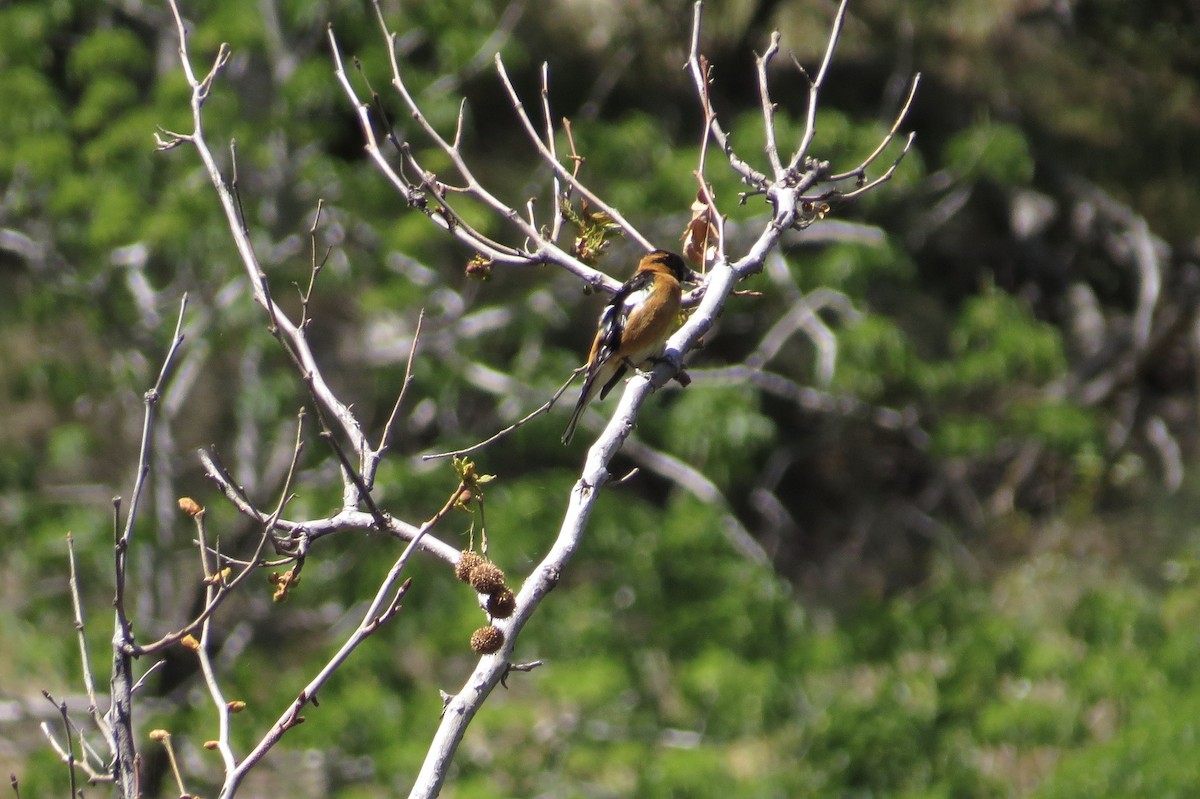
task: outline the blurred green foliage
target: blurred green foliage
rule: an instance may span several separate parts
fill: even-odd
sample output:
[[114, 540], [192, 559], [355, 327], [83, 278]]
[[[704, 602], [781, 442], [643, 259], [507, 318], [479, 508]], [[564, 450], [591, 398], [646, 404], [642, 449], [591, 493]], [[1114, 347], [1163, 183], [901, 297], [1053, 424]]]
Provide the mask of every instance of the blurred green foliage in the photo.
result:
[[1020, 129], [1013, 125], [984, 123], [967, 129], [955, 134], [947, 143], [943, 158], [948, 167], [968, 180], [989, 180], [1004, 185], [1025, 185], [1033, 178], [1034, 162], [1027, 139]]

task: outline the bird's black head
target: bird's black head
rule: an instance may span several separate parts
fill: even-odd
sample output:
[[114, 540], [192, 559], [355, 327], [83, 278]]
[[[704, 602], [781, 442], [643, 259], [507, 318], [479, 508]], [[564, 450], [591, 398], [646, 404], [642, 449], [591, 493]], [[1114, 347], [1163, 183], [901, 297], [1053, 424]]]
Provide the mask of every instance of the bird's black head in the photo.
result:
[[700, 283], [702, 277], [689, 268], [680, 255], [662, 249], [649, 252], [642, 260], [643, 265], [655, 264], [666, 268], [680, 282]]

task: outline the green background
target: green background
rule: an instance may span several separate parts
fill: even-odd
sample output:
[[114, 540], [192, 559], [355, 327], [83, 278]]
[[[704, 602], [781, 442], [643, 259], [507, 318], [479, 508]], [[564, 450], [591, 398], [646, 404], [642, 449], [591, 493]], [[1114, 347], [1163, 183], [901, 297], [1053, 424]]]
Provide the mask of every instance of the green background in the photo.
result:
[[[717, 490], [703, 499], [649, 470], [602, 495], [579, 555], [518, 642], [516, 658], [547, 663], [496, 692], [466, 734], [445, 797], [1182, 797], [1200, 794], [1200, 601], [1195, 514], [1200, 485], [1150, 433], [1158, 420], [1186, 468], [1194, 464], [1197, 404], [1191, 311], [1196, 289], [1198, 19], [1191, 3], [853, 2], [822, 106], [812, 153], [848, 169], [868, 154], [889, 125], [912, 71], [925, 76], [908, 124], [918, 141], [892, 182], [785, 244], [774, 272], [750, 280], [691, 363], [693, 386], [660, 391], [643, 409], [637, 438], [702, 472]], [[181, 625], [200, 593], [191, 522], [174, 508], [178, 496], [196, 497], [227, 550], [249, 551], [254, 531], [204, 478], [193, 450], [213, 444], [256, 501], [271, 506], [306, 395], [254, 304], [209, 181], [192, 149], [153, 152], [154, 129], [189, 130], [188, 99], [168, 10], [153, 3], [37, 1], [0, 6], [0, 528], [6, 542], [0, 573], [1, 764], [20, 778], [23, 796], [63, 795], [67, 775], [36, 729], [54, 710], [38, 692], [71, 697], [82, 691], [66, 578], [66, 532], [74, 534], [98, 679], [105, 682], [112, 590], [112, 497], [131, 491], [145, 389], [153, 384], [185, 290], [187, 338], [164, 402], [150, 490], [135, 537], [133, 608], [141, 641]], [[601, 300], [552, 269], [498, 267], [486, 283], [465, 277], [469, 253], [400, 199], [365, 158], [353, 111], [334, 79], [325, 30], [329, 22], [431, 171], [458, 182], [388, 91], [387, 48], [366, 2], [189, 3], [194, 67], [204, 74], [221, 41], [234, 52], [204, 111], [210, 143], [226, 169], [235, 138], [244, 215], [275, 293], [292, 312], [310, 271], [309, 231], [318, 198], [326, 203], [317, 242], [332, 253], [316, 287], [310, 338], [328, 380], [377, 439], [401, 383], [416, 315], [427, 313], [414, 378], [375, 496], [382, 508], [412, 523], [431, 517], [457, 483], [450, 465], [422, 462], [421, 453], [473, 443], [538, 406], [582, 359]], [[517, 208], [547, 184], [491, 68], [494, 41], [527, 104], [536, 104], [541, 61], [548, 61], [554, 113], [570, 118], [586, 181], [660, 245], [676, 249], [695, 194], [700, 113], [684, 71], [692, 7], [683, 3], [385, 4], [408, 80], [432, 122], [448, 135], [465, 95], [464, 149], [479, 178]], [[437, 724], [441, 690], [456, 691], [475, 662], [466, 641], [484, 620], [471, 593], [433, 559], [417, 562], [404, 612], [358, 650], [243, 790], [243, 795], [373, 797], [406, 792]], [[319, 542], [289, 603], [273, 605], [266, 579], [254, 581], [216, 619], [224, 691], [248, 702], [232, 740], [244, 754], [351, 629], [399, 546], [371, 534], [343, 534]], [[743, 158], [765, 167], [753, 58], [778, 27], [784, 48], [771, 75], [782, 150], [790, 154], [801, 130], [807, 90], [789, 55], [815, 70], [833, 14], [829, 2], [717, 2], [705, 11], [704, 51], [714, 66], [714, 103]], [[491, 555], [517, 582], [552, 543], [593, 426], [563, 449], [561, 407], [481, 454]], [[179, 648], [147, 686], [137, 712], [148, 794], [175, 795], [150, 728], [171, 730], [192, 793], [216, 793], [215, 716], [189, 653]], [[835, 292], [819, 318], [837, 338], [836, 370], [822, 383], [816, 347], [797, 333], [766, 366], [771, 385], [721, 379], [797, 301], [797, 290]], [[1129, 344], [1138, 288], [1133, 217], [1146, 220], [1163, 271], [1154, 350], [1137, 359]], [[309, 420], [293, 519], [336, 510], [341, 483]], [[728, 218], [735, 254], [767, 214], [711, 152], [708, 177]], [[600, 267], [624, 280], [636, 248], [615, 240]], [[485, 231], [520, 245], [484, 208], [461, 201], [462, 214]], [[1080, 386], [1133, 364], [1108, 394], [1087, 400]], [[463, 547], [472, 519], [455, 513], [440, 534]]]

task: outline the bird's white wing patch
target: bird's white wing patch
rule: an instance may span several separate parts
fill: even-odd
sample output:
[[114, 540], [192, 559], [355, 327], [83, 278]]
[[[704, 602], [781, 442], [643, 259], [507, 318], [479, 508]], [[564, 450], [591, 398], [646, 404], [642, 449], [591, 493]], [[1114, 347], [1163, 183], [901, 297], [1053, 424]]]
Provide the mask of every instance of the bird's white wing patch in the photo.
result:
[[647, 287], [631, 292], [624, 298], [621, 304], [621, 316], [627, 318], [634, 308], [647, 300], [651, 296], [653, 289], [652, 285]]

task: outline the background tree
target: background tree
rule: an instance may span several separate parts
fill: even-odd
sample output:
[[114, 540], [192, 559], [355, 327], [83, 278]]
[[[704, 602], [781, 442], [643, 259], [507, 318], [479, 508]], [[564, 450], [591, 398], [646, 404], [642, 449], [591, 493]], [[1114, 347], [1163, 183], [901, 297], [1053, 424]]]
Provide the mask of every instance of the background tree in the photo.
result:
[[[642, 474], [597, 508], [581, 558], [565, 577], [572, 601], [547, 604], [521, 645], [551, 663], [481, 716], [458, 761], [454, 794], [577, 790], [582, 795], [869, 793], [1184, 795], [1196, 784], [1187, 731], [1195, 694], [1193, 543], [1186, 524], [1193, 428], [1189, 142], [1189, 10], [1169, 3], [1145, 15], [1095, 4], [895, 9], [866, 1], [853, 7], [817, 126], [823, 157], [855, 163], [874, 147], [915, 63], [927, 76], [912, 114], [918, 147], [887, 191], [790, 239], [749, 296], [730, 304], [684, 391], [669, 388], [644, 408]], [[279, 486], [294, 448], [292, 414], [307, 399], [250, 303], [202, 171], [181, 180], [179, 153], [151, 155], [146, 136], [155, 124], [186, 130], [186, 96], [165, 11], [132, 3], [75, 9], [19, 2], [4, 9], [1, 85], [5, 125], [2, 267], [14, 310], [4, 315], [4, 515], [17, 544], [4, 565], [5, 693], [76, 684], [61, 580], [64, 530], [76, 532], [81, 580], [96, 607], [109, 600], [106, 506], [129, 482], [144, 387], [152, 384], [184, 289], [190, 291], [189, 345], [162, 400], [146, 530], [162, 544], [139, 569], [155, 578], [141, 617], [170, 630], [192, 615], [173, 580], [194, 557], [175, 499], [200, 494], [224, 546], [258, 531], [208, 499], [192, 448], [214, 442], [252, 497]], [[360, 54], [377, 88], [387, 83], [385, 47], [362, 9], [298, 4], [255, 17], [219, 4], [195, 11], [197, 53], [230, 39], [234, 57], [206, 111], [209, 128], [236, 135], [243, 210], [274, 285], [307, 284], [313, 207], [322, 196], [330, 256], [315, 295], [309, 337], [336, 387], [365, 419], [386, 420], [402, 382], [418, 306], [427, 308], [422, 351], [393, 451], [417, 455], [436, 441], [471, 443], [537, 406], [579, 360], [598, 301], [580, 298], [578, 279], [506, 272], [481, 285], [460, 276], [465, 255], [415, 213], [404, 213], [363, 159], [353, 117], [329, 72], [323, 23], [334, 20], [344, 52]], [[468, 4], [385, 14], [401, 32], [409, 79], [434, 125], [453, 130], [459, 91], [469, 98], [464, 136], [483, 174], [522, 204], [533, 166], [490, 70], [496, 44], [523, 96], [537, 97], [540, 58], [551, 62], [555, 111], [570, 117], [587, 178], [657, 242], [677, 237], [695, 195], [697, 109], [686, 74], [687, 10], [511, 9], [505, 16]], [[306, 724], [272, 763], [314, 747], [303, 782], [344, 796], [407, 787], [440, 706], [428, 684], [454, 689], [469, 669], [463, 642], [480, 619], [463, 590], [430, 564], [399, 622], [351, 659], [321, 697], [321, 728]], [[308, 571], [282, 623], [265, 589], [224, 613], [221, 650], [251, 711], [272, 716], [334, 642], [327, 633], [396, 552], [378, 538]], [[486, 489], [493, 556], [515, 575], [546, 545], [503, 530], [555, 529], [560, 520], [542, 497], [566, 490], [578, 458], [554, 444], [560, 425], [543, 419], [520, 430], [480, 465], [503, 478]], [[818, 64], [832, 8], [754, 4], [717, 10], [706, 23], [716, 108], [751, 115], [729, 125], [736, 145], [760, 125], [752, 57], [776, 25], [804, 65]], [[396, 457], [376, 479], [398, 518], [429, 518], [429, 498], [455, 487], [449, 468]], [[317, 517], [342, 503], [327, 448], [307, 446], [297, 476], [298, 512]], [[166, 703], [152, 723], [170, 729], [184, 758], [197, 757], [212, 732], [209, 714]], [[194, 654], [179, 649], [149, 683], [152, 691], [181, 700], [195, 693]], [[792, 115], [802, 125], [803, 78], [779, 58], [780, 140]], [[26, 791], [63, 776], [45, 753], [18, 756]], [[732, 238], [765, 209], [752, 200], [726, 224]], [[617, 246], [602, 264], [620, 279], [635, 248]], [[843, 225], [859, 213], [881, 228]], [[516, 395], [505, 374], [536, 389]]]

